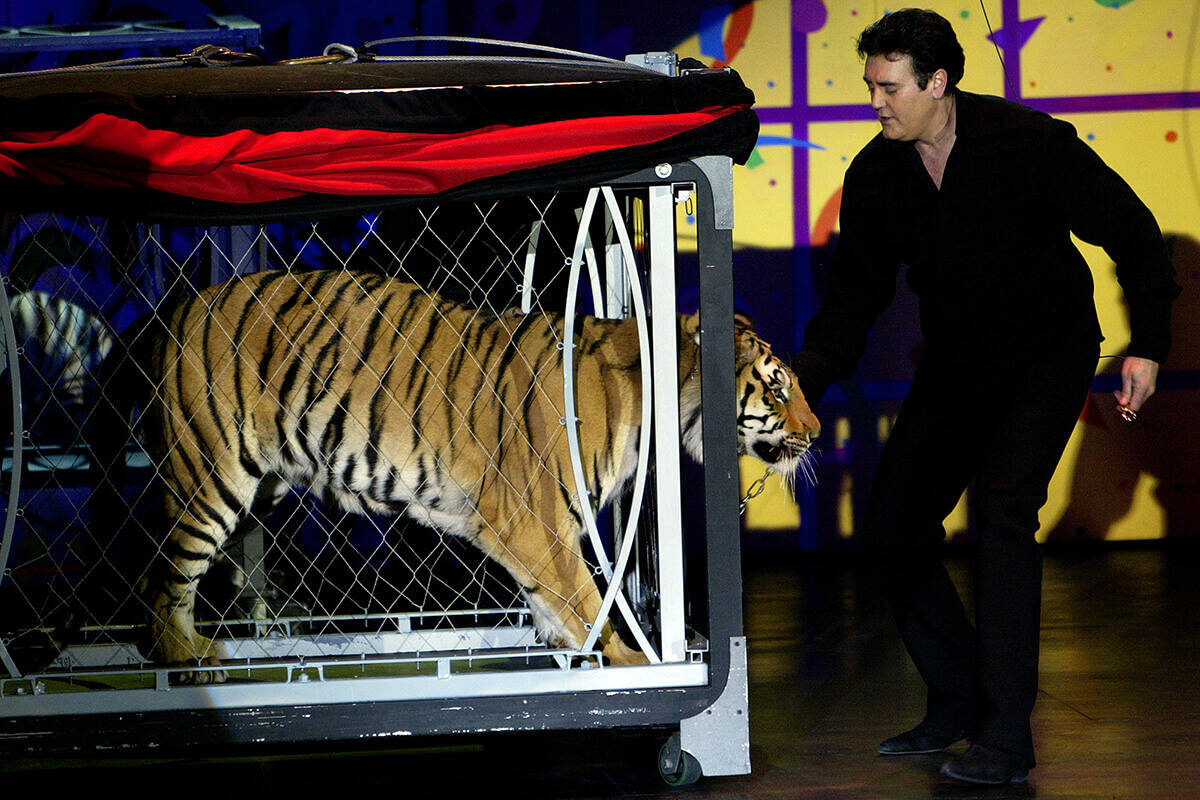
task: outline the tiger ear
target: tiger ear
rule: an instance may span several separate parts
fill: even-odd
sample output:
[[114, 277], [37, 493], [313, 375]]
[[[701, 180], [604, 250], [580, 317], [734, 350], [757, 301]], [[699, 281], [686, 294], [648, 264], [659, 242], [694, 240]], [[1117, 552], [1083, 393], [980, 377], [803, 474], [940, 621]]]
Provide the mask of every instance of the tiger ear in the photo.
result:
[[700, 323], [699, 312], [689, 315], [680, 315], [680, 329], [683, 338], [691, 340], [693, 344], [700, 345]]
[[739, 336], [745, 331], [756, 332], [756, 325], [752, 317], [740, 311], [735, 311], [734, 316], [734, 322], [735, 336]]
[[744, 313], [734, 312], [734, 323], [736, 362], [741, 365], [762, 355], [764, 349], [769, 353], [769, 348], [757, 335], [753, 319]]

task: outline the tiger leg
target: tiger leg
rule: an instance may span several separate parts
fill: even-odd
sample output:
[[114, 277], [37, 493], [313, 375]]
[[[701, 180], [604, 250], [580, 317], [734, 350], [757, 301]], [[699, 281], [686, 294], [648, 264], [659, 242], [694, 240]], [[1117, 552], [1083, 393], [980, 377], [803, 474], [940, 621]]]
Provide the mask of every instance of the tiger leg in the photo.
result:
[[264, 548], [265, 521], [291, 488], [278, 474], [270, 473], [263, 478], [258, 487], [255, 498], [247, 514], [243, 515], [238, 524], [223, 546], [224, 555], [229, 560], [230, 582], [235, 591], [234, 601], [238, 603], [242, 614], [248, 618], [263, 621], [270, 619], [272, 614], [263, 595], [266, 583], [266, 566], [262, 559]]
[[[219, 649], [212, 640], [198, 633], [195, 628], [194, 615], [197, 587], [255, 495], [256, 482], [243, 473], [241, 481], [221, 481], [219, 470], [214, 469], [213, 475], [200, 486], [186, 490], [184, 485], [176, 485], [167, 495], [167, 511], [174, 523], [159, 555], [154, 578], [149, 588], [150, 626], [153, 659], [158, 663], [170, 666], [198, 665], [211, 667], [221, 665]], [[222, 683], [228, 678], [224, 670], [198, 670], [178, 674], [174, 679], [183, 684]]]
[[[535, 626], [548, 641], [576, 649], [582, 646], [599, 614], [602, 597], [595, 581], [593, 570], [581, 552], [578, 530], [573, 527], [557, 535], [536, 521], [532, 527], [540, 533], [530, 536], [520, 533], [506, 537], [505, 544], [490, 555], [507, 569], [525, 589]], [[606, 659], [613, 665], [645, 664], [649, 661], [644, 654], [628, 646], [607, 621], [597, 640]]]

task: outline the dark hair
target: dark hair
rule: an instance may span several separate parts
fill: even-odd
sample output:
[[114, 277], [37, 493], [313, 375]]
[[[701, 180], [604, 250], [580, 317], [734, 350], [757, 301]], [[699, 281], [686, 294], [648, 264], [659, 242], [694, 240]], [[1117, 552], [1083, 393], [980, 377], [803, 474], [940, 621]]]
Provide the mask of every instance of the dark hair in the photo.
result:
[[945, 69], [948, 77], [947, 92], [953, 91], [963, 75], [965, 57], [950, 22], [933, 11], [911, 8], [906, 8], [886, 15], [863, 31], [857, 43], [858, 53], [864, 57], [880, 55], [889, 56], [894, 54], [909, 55], [912, 60], [912, 68], [920, 89], [924, 90], [929, 80], [938, 69]]

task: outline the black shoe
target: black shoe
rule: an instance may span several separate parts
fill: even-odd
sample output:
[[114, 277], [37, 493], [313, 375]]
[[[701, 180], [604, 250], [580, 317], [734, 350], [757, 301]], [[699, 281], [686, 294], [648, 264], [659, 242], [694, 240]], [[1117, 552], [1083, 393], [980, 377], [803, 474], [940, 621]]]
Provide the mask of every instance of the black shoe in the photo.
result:
[[971, 732], [963, 728], [944, 728], [924, 721], [912, 729], [884, 741], [878, 745], [877, 750], [881, 755], [909, 755], [935, 753], [939, 752], [968, 737]]
[[1024, 783], [1028, 776], [1028, 770], [1017, 756], [984, 745], [974, 744], [963, 754], [946, 762], [941, 768], [941, 775], [956, 780], [975, 784], [998, 785], [1013, 783]]

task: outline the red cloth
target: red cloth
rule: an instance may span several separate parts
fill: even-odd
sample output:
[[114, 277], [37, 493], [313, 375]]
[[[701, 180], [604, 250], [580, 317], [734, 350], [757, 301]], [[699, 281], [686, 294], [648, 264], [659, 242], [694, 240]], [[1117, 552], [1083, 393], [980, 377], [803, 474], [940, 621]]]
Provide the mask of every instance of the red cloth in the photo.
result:
[[741, 106], [672, 114], [599, 117], [514, 126], [492, 126], [460, 133], [422, 133], [321, 129], [260, 134], [247, 129], [207, 138], [148, 128], [136, 122], [102, 113], [67, 131], [12, 134], [0, 143], [0, 175], [19, 180], [94, 189], [146, 188], [205, 200], [245, 204], [283, 200], [307, 194], [354, 196], [425, 195], [438, 193], [480, 179], [571, 160], [613, 149], [652, 144], [701, 127], [745, 108]]

